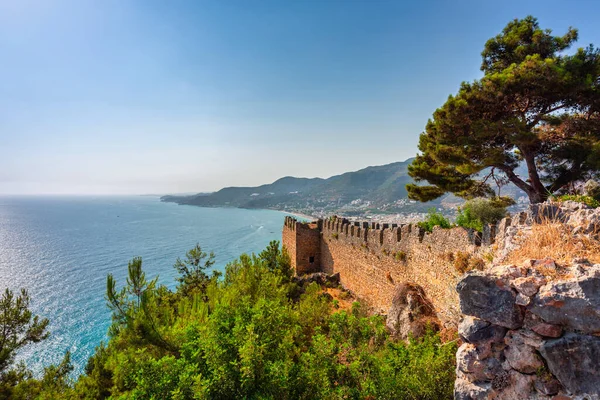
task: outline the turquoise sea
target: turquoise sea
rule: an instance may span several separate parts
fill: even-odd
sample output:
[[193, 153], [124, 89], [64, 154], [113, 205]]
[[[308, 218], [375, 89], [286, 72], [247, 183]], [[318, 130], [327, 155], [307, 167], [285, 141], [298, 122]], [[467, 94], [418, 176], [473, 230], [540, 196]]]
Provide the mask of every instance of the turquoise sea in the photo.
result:
[[277, 211], [222, 208], [204, 208], [160, 202], [158, 197], [0, 197], [0, 288], [16, 289], [27, 288], [32, 299], [31, 307], [34, 313], [50, 319], [50, 338], [42, 343], [31, 345], [18, 356], [35, 372], [39, 373], [45, 365], [59, 362], [67, 349], [71, 351], [76, 374], [81, 373], [88, 358], [101, 341], [105, 339], [111, 316], [104, 300], [107, 273], [115, 274], [118, 285], [125, 283], [128, 261], [135, 256], [141, 256], [147, 277], [159, 276], [159, 282], [175, 288], [173, 263], [198, 242], [205, 251], [214, 251], [216, 255], [215, 268], [221, 269], [242, 253], [260, 252], [273, 238], [279, 240], [285, 214]]

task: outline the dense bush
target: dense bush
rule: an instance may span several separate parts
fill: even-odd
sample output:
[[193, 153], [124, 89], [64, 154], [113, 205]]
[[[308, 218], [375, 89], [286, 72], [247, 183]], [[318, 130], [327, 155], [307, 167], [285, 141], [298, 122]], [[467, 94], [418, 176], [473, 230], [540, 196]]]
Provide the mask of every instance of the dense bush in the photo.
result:
[[18, 388], [23, 397], [46, 398], [217, 399], [243, 398], [252, 399], [435, 399], [452, 398], [456, 343], [442, 344], [438, 336], [430, 332], [423, 338], [406, 343], [393, 341], [388, 334], [382, 316], [368, 316], [357, 302], [350, 311], [334, 311], [333, 302], [315, 282], [303, 288], [292, 282], [289, 257], [274, 242], [258, 256], [243, 255], [227, 266], [224, 275], [208, 277], [203, 271], [201, 260], [212, 260], [197, 247], [186, 260], [177, 263], [176, 268], [188, 278], [180, 280], [176, 291], [171, 291], [144, 276], [140, 259], [134, 259], [129, 266], [129, 279], [120, 291], [112, 277], [108, 279], [107, 299], [114, 314], [109, 343], [98, 347], [86, 366], [85, 374], [72, 384], [63, 378], [45, 383], [34, 379], [25, 379]]
[[477, 198], [467, 201], [459, 210], [456, 220], [457, 225], [465, 228], [472, 229], [482, 232], [485, 225], [489, 224], [493, 224], [505, 217], [507, 213], [506, 208], [515, 203], [511, 198], [499, 197], [490, 199], [482, 198]]
[[439, 226], [442, 228], [447, 229], [452, 227], [452, 225], [448, 219], [441, 213], [436, 211], [435, 208], [429, 210], [428, 214], [424, 220], [418, 223], [418, 226], [427, 231], [427, 232], [431, 232], [435, 226]]

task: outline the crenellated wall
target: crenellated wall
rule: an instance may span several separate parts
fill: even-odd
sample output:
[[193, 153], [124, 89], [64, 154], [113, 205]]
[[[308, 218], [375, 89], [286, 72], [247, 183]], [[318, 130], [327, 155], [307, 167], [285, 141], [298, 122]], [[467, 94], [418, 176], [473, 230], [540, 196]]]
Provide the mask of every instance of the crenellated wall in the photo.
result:
[[439, 318], [445, 323], [456, 324], [458, 320], [458, 304], [454, 286], [460, 274], [455, 270], [452, 259], [457, 251], [465, 252], [474, 254], [479, 251], [481, 240], [477, 235], [462, 228], [446, 229], [436, 228], [429, 234], [417, 225], [409, 224], [404, 225], [349, 222], [343, 219], [323, 221], [321, 241], [321, 270], [327, 273], [340, 273], [341, 284], [382, 313], [388, 313], [397, 284], [408, 282], [417, 284], [422, 287], [434, 306]]
[[483, 257], [490, 260], [492, 253], [502, 254], [516, 232], [531, 222], [531, 217], [526, 211], [506, 218], [495, 225], [485, 226], [483, 234], [459, 226], [448, 230], [436, 226], [430, 234], [415, 224], [383, 224], [371, 222], [353, 222], [338, 217], [306, 223], [298, 222], [294, 217], [286, 217], [282, 235], [283, 245], [287, 248], [297, 275], [313, 272], [340, 273], [341, 284], [378, 311], [387, 314], [397, 284], [408, 282], [421, 286], [434, 306], [440, 320], [445, 323], [455, 325], [458, 321], [459, 315], [457, 298], [454, 287], [464, 270], [457, 270], [454, 262], [459, 254], [483, 263]]
[[[454, 287], [460, 274], [455, 270], [452, 260], [457, 252], [473, 254], [480, 252], [482, 239], [476, 232], [462, 228], [444, 229], [436, 228], [429, 234], [415, 224], [382, 224], [363, 222], [353, 222], [340, 218], [334, 218], [303, 224], [291, 217], [286, 217], [282, 234], [283, 244], [287, 249], [297, 274], [322, 271], [329, 274], [340, 273], [340, 279], [343, 286], [354, 293], [377, 311], [387, 314], [397, 284], [407, 282], [416, 283], [423, 288], [432, 302], [440, 320], [454, 325], [458, 322], [458, 304]], [[493, 237], [487, 229], [488, 240]]]

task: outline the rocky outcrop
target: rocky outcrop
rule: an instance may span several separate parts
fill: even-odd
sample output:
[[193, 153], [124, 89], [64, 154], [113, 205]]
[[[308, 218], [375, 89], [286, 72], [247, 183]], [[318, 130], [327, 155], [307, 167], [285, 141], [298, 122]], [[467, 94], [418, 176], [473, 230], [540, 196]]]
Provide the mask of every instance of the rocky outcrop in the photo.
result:
[[[576, 264], [560, 270], [552, 260], [529, 261], [522, 266], [497, 266], [485, 272], [472, 273], [463, 277], [457, 286], [463, 318], [459, 325], [459, 335], [464, 342], [457, 351], [457, 378], [455, 386], [455, 399], [600, 399], [600, 265]], [[538, 272], [542, 266], [546, 276]], [[552, 266], [557, 272], [548, 274]]]
[[427, 328], [437, 329], [439, 324], [435, 315], [433, 307], [426, 297], [423, 289], [417, 285], [405, 283], [396, 286], [392, 304], [388, 312], [386, 320], [386, 324], [388, 328], [394, 336], [401, 339], [405, 339], [410, 336], [415, 337], [419, 337], [425, 332]]

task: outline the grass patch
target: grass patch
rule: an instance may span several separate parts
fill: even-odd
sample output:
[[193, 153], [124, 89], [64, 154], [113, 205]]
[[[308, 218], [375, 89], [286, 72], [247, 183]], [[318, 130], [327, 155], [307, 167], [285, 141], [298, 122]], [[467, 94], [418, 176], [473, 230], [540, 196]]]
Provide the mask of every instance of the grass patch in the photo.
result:
[[585, 258], [594, 263], [600, 262], [600, 241], [587, 235], [573, 235], [573, 228], [567, 224], [556, 222], [547, 219], [539, 223], [533, 225], [530, 234], [522, 238], [517, 249], [511, 252], [507, 257], [506, 261], [512, 263], [520, 263], [527, 259], [543, 259], [547, 257], [551, 257], [558, 263], [571, 263], [574, 258]]

